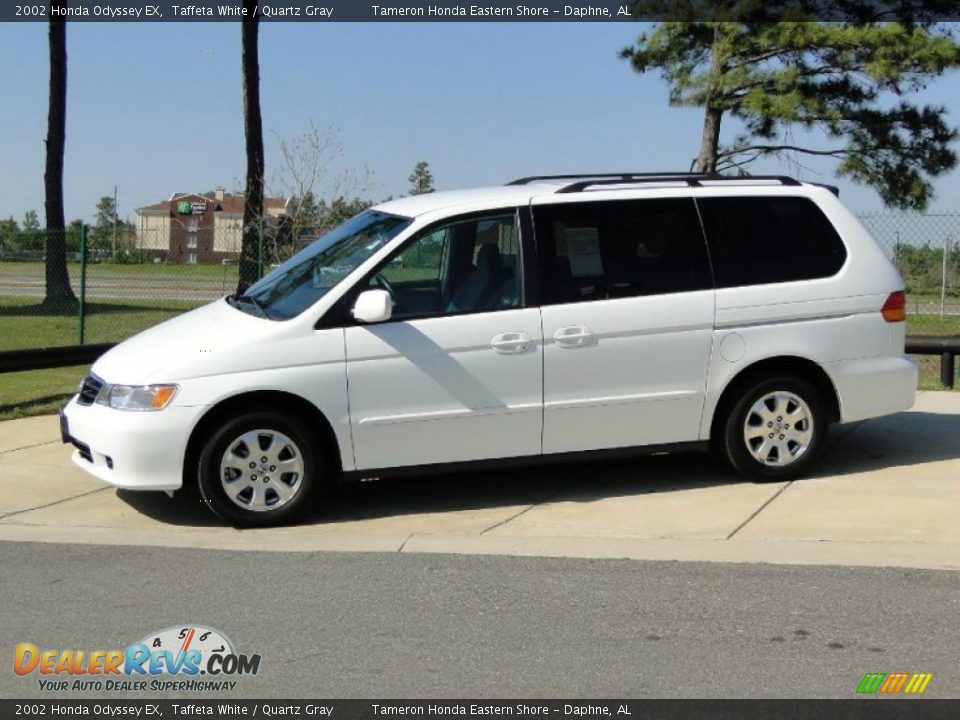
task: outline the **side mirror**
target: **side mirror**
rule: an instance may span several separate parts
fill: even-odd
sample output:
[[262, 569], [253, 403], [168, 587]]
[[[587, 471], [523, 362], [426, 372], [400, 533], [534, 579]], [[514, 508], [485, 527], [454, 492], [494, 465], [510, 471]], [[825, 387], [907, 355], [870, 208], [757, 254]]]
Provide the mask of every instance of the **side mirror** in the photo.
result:
[[392, 313], [392, 298], [387, 291], [380, 289], [366, 290], [358, 296], [352, 311], [353, 317], [357, 320], [364, 323], [377, 323], [389, 320]]

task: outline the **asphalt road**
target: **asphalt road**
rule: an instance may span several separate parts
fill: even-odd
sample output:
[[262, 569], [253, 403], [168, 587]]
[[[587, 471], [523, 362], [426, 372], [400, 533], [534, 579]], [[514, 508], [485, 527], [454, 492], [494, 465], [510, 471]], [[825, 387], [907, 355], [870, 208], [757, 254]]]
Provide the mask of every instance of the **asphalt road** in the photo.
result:
[[185, 623], [203, 623], [225, 632], [241, 652], [262, 654], [260, 674], [239, 680], [234, 697], [834, 697], [851, 698], [864, 672], [933, 672], [926, 697], [960, 697], [960, 627], [960, 575], [950, 571], [433, 555], [245, 552], [15, 543], [0, 543], [0, 646], [8, 655], [0, 672], [0, 697], [42, 696], [35, 675], [21, 679], [11, 671], [10, 654], [16, 642], [29, 641], [48, 649], [113, 649], [141, 639], [151, 631]]
[[[235, 289], [236, 278], [192, 276], [188, 271], [180, 275], [156, 276], [139, 274], [99, 276], [93, 274], [87, 275], [86, 296], [88, 300], [116, 299], [181, 300], [211, 301], [219, 298]], [[18, 277], [0, 273], [0, 296], [43, 298], [45, 290], [43, 277], [24, 276]], [[79, 294], [79, 281], [73, 277], [71, 284], [75, 293]]]

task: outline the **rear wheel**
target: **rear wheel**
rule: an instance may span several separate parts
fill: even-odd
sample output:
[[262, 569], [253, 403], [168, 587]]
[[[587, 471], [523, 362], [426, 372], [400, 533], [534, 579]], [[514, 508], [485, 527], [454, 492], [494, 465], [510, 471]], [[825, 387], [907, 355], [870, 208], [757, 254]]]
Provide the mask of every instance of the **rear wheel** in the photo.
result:
[[745, 477], [758, 482], [771, 482], [793, 479], [805, 473], [821, 452], [826, 431], [826, 425], [823, 400], [818, 390], [810, 383], [800, 378], [785, 376], [761, 380], [746, 388], [725, 415], [722, 426], [722, 447], [725, 458], [735, 470]]
[[198, 485], [202, 498], [213, 512], [236, 525], [249, 526], [262, 526], [288, 522], [302, 513], [309, 505], [311, 496], [322, 483], [322, 465], [316, 448], [318, 444], [302, 421], [293, 416], [274, 411], [252, 411], [235, 417], [212, 432], [204, 445], [199, 458]]

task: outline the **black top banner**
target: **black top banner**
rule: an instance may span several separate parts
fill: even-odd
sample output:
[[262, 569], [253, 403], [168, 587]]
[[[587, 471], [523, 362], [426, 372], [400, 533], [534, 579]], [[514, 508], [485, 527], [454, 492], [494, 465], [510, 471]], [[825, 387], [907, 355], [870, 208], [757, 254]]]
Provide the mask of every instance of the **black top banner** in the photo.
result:
[[955, 720], [960, 710], [960, 700], [632, 700], [493, 700], [489, 699], [385, 700], [254, 699], [232, 700], [60, 700], [0, 700], [0, 718], [54, 718], [77, 717], [101, 718], [291, 718], [349, 720], [383, 720], [387, 718], [423, 718], [444, 719], [506, 717], [533, 720], [548, 718], [568, 720], [778, 720], [920, 720]]
[[602, 0], [592, 2], [565, 0], [530, 0], [523, 2], [480, 0], [434, 0], [427, 2], [385, 0], [261, 0], [252, 12], [245, 9], [241, 1], [151, 0], [68, 0], [63, 3], [25, 2], [1, 3], [0, 22], [46, 22], [50, 20], [105, 22], [240, 22], [245, 20], [263, 22], [538, 22], [723, 21], [736, 22], [815, 21], [877, 22], [885, 21], [926, 22], [960, 20], [960, 3], [950, 0]]

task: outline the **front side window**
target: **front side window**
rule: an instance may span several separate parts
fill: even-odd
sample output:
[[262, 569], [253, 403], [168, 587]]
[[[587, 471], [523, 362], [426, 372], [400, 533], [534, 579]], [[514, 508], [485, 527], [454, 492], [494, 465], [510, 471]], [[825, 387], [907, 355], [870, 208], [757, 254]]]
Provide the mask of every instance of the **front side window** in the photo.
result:
[[428, 229], [378, 270], [363, 289], [380, 288], [389, 292], [394, 304], [392, 314], [394, 320], [498, 310], [519, 306], [521, 299], [521, 269], [516, 211], [508, 213], [458, 220]]
[[315, 303], [349, 274], [408, 226], [412, 219], [375, 211], [365, 211], [319, 238], [254, 284], [242, 295], [227, 299], [239, 309], [271, 319], [287, 319], [298, 315]]
[[665, 199], [657, 200], [598, 201], [539, 206], [533, 209], [541, 267], [541, 290], [544, 304], [577, 302], [710, 289], [712, 281], [705, 243], [692, 199]]
[[845, 262], [846, 250], [838, 234], [819, 208], [810, 199], [798, 197], [743, 197], [739, 198], [706, 198], [697, 200], [706, 232], [718, 287], [732, 287], [805, 280], [828, 277], [837, 273]]

